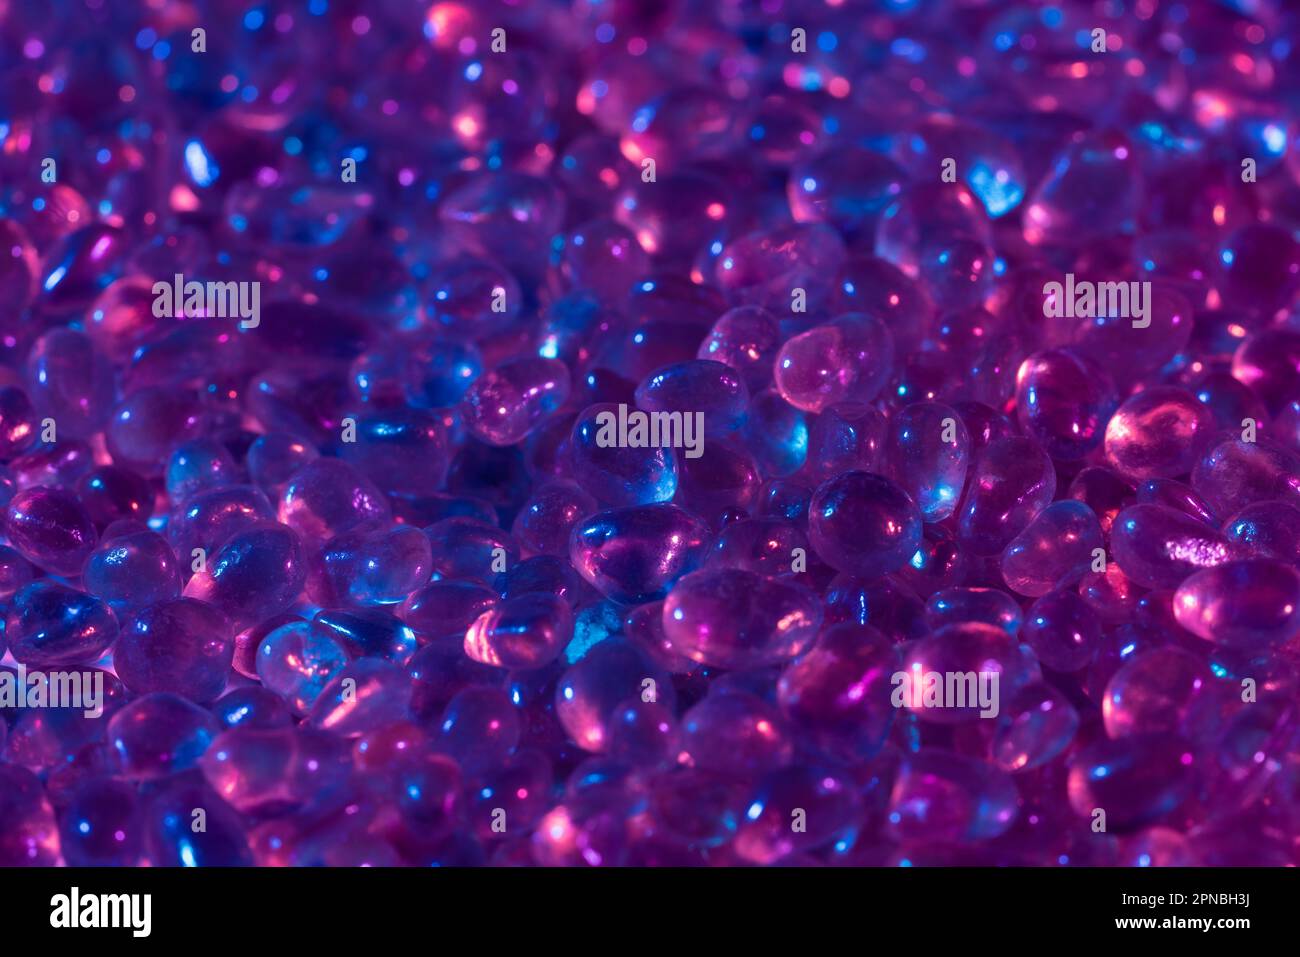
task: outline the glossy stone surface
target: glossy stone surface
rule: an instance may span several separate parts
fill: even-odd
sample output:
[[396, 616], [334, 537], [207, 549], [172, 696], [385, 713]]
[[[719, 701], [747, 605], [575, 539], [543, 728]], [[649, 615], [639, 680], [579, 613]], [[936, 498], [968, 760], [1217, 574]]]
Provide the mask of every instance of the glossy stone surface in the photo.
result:
[[675, 652], [690, 660], [727, 669], [750, 668], [779, 663], [795, 657], [813, 641], [822, 618], [815, 594], [798, 584], [767, 579], [757, 574], [738, 569], [720, 569], [696, 572], [677, 582], [665, 601], [663, 611], [664, 635]]
[[1174, 612], [1179, 624], [1201, 638], [1232, 647], [1258, 648], [1285, 643], [1300, 633], [1300, 575], [1293, 566], [1269, 559], [1252, 559], [1240, 562], [1233, 562], [1196, 572], [1181, 583], [1174, 596]]
[[823, 483], [815, 493], [809, 507], [809, 531], [811, 542], [821, 558], [839, 571], [872, 577], [890, 573], [902, 567], [916, 551], [920, 541], [922, 521], [916, 505], [903, 489], [882, 476], [867, 472], [852, 471]]
[[0, 4], [0, 816], [0, 865], [326, 867], [1285, 866], [1300, 863], [1300, 617], [1300, 176], [1294, 116], [1299, 22], [1287, 3], [762, 2], [234, 2], [124, 3]]

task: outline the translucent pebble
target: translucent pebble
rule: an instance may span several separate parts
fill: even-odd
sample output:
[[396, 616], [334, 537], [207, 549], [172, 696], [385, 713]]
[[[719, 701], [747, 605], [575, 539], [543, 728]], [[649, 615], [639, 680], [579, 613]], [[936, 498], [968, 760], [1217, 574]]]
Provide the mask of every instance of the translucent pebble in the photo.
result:
[[798, 222], [826, 222], [850, 234], [871, 228], [890, 203], [901, 193], [906, 182], [905, 171], [883, 153], [857, 148], [840, 148], [830, 150], [793, 167], [787, 182], [787, 196], [792, 214]]
[[610, 422], [617, 422], [619, 407], [611, 404], [598, 404], [585, 409], [574, 424], [570, 444], [572, 474], [581, 477], [583, 488], [602, 503], [618, 506], [646, 505], [672, 500], [678, 485], [678, 465], [675, 453], [665, 445], [660, 447], [607, 442]]
[[301, 593], [306, 575], [303, 549], [298, 537], [290, 528], [274, 523], [266, 522], [250, 526], [230, 537], [216, 554], [208, 557], [205, 569], [194, 576], [185, 587], [183, 595], [211, 603], [229, 618], [234, 628], [243, 628], [291, 607]]
[[710, 435], [737, 429], [743, 422], [750, 399], [744, 379], [733, 369], [719, 361], [698, 359], [660, 369], [647, 378], [638, 386], [635, 397], [638, 408], [655, 416], [659, 413], [697, 416], [702, 413], [704, 430]]
[[653, 768], [675, 760], [678, 752], [678, 730], [677, 721], [672, 711], [660, 703], [633, 698], [616, 707], [610, 718], [608, 754], [611, 759], [639, 768]]
[[1036, 597], [1048, 593], [1067, 577], [1091, 567], [1097, 559], [1096, 550], [1103, 548], [1102, 530], [1096, 516], [1086, 504], [1073, 500], [1062, 500], [1049, 505], [1018, 535], [1003, 550], [1000, 565], [1003, 577], [1009, 587], [1018, 594]]
[[692, 768], [678, 768], [656, 775], [649, 786], [649, 812], [653, 821], [675, 839], [708, 847], [715, 847], [726, 842], [733, 835], [746, 808], [747, 789], [743, 781], [721, 773]]
[[407, 348], [385, 344], [372, 349], [357, 356], [348, 367], [348, 385], [351, 393], [356, 399], [373, 407], [392, 407], [404, 404], [404, 395], [400, 376], [409, 358]]
[[897, 574], [900, 579], [922, 597], [927, 597], [940, 590], [959, 586], [965, 582], [968, 570], [968, 561], [954, 533], [944, 525], [926, 524], [923, 528], [922, 538], [918, 549]]
[[487, 687], [471, 687], [458, 692], [448, 703], [437, 725], [436, 745], [451, 756], [468, 772], [472, 773], [500, 765], [512, 755], [519, 744], [521, 733], [521, 721], [519, 712], [505, 689]]
[[724, 526], [711, 551], [709, 563], [716, 566], [738, 568], [770, 576], [777, 576], [791, 572], [797, 563], [796, 549], [801, 549], [806, 559], [808, 548], [807, 534], [796, 524], [777, 519], [743, 519]]
[[264, 686], [282, 696], [297, 717], [307, 714], [333, 677], [346, 666], [348, 659], [346, 652], [334, 638], [305, 621], [297, 621], [279, 627], [266, 636], [257, 651], [257, 673]]
[[101, 429], [111, 410], [115, 395], [112, 365], [97, 349], [92, 341], [85, 333], [68, 328], [59, 328], [44, 334], [33, 345], [28, 358], [27, 370], [31, 399], [39, 418], [53, 417], [61, 434], [68, 438], [87, 439]]
[[[910, 674], [907, 682], [896, 681], [893, 691], [895, 707], [905, 707], [923, 721], [944, 724], [958, 724], [995, 716], [994, 710], [1001, 712], [1002, 704], [1039, 677], [1037, 667], [1031, 655], [1000, 627], [981, 622], [967, 622], [945, 626], [931, 635], [905, 645], [900, 671]], [[967, 693], [948, 700], [950, 676], [977, 676], [974, 697]], [[941, 707], [935, 707], [932, 693], [927, 705], [927, 692], [941, 690]], [[986, 701], [979, 701], [980, 681], [984, 683]], [[991, 677], [979, 678], [993, 675], [997, 676], [996, 686]]]
[[94, 469], [79, 478], [76, 484], [77, 495], [97, 526], [102, 528], [122, 519], [146, 520], [153, 512], [155, 495], [147, 480], [132, 472], [112, 466], [102, 466]]
[[1269, 558], [1255, 558], [1204, 569], [1189, 576], [1180, 584], [1175, 594], [1173, 608], [1177, 623], [1203, 639], [1234, 648], [1257, 649], [1283, 644], [1300, 634], [1300, 577], [1293, 565]]
[[242, 727], [225, 731], [215, 739], [199, 762], [205, 780], [222, 799], [238, 811], [248, 814], [284, 813], [302, 806], [321, 793], [338, 786], [348, 773], [347, 746], [331, 737], [308, 728], [287, 727], [264, 729]]
[[172, 452], [167, 464], [164, 476], [167, 492], [172, 501], [183, 502], [199, 492], [216, 487], [233, 484], [238, 481], [238, 470], [228, 450], [221, 444], [209, 439], [198, 439], [181, 444]]
[[703, 564], [711, 539], [708, 527], [688, 512], [673, 505], [645, 505], [600, 512], [575, 525], [571, 537], [569, 554], [572, 564], [587, 581], [612, 600], [627, 604], [635, 604], [665, 597], [673, 583]]
[[114, 650], [114, 667], [120, 679], [133, 694], [169, 692], [199, 703], [212, 702], [224, 691], [230, 673], [234, 644], [229, 624], [218, 610], [202, 602], [189, 599], [175, 599], [148, 606], [135, 615], [123, 628]]
[[671, 709], [675, 703], [675, 694], [667, 673], [654, 664], [644, 651], [623, 640], [610, 638], [594, 646], [580, 659], [565, 670], [555, 687], [555, 715], [566, 734], [581, 750], [602, 754], [608, 746], [611, 720], [618, 705], [629, 698], [653, 691], [653, 698]]
[[880, 578], [866, 578], [839, 573], [831, 581], [824, 592], [825, 624], [830, 625], [847, 622], [863, 625], [869, 624], [895, 641], [902, 641], [924, 636], [931, 631], [925, 615], [925, 603], [896, 576]]
[[789, 724], [774, 705], [752, 694], [737, 691], [724, 694], [712, 693], [685, 712], [681, 721], [680, 752], [678, 763], [693, 768], [739, 776], [760, 773], [790, 764], [794, 755], [794, 742]]
[[[152, 793], [143, 811], [146, 828], [146, 851], [151, 862], [160, 867], [251, 866], [253, 862], [243, 819], [208, 786], [186, 775], [173, 777]], [[193, 828], [193, 809], [202, 807], [206, 811], [205, 830], [197, 833]]]
[[117, 621], [109, 607], [99, 599], [53, 580], [41, 579], [24, 587], [15, 594], [6, 611], [4, 633], [10, 653], [18, 663], [35, 668], [93, 662], [117, 640], [119, 630]]
[[1090, 604], [1076, 592], [1066, 589], [1046, 593], [1036, 600], [1027, 611], [1021, 637], [1033, 650], [1041, 664], [1052, 670], [1067, 673], [1077, 672], [1088, 666], [1099, 653], [1103, 635], [1102, 623]]
[[60, 860], [60, 845], [59, 830], [53, 809], [40, 780], [30, 770], [8, 763], [0, 763], [0, 817], [5, 823], [0, 832], [0, 866], [9, 867], [32, 866], [56, 867]]
[[147, 605], [179, 597], [181, 586], [181, 573], [178, 561], [166, 539], [154, 532], [145, 531], [105, 538], [87, 560], [83, 575], [83, 587], [91, 594], [107, 603], [121, 621], [126, 621], [132, 615]]
[[1064, 752], [1073, 740], [1080, 724], [1079, 714], [1063, 694], [1048, 684], [1041, 683], [1028, 686], [1010, 702], [1005, 712], [1001, 714], [990, 745], [990, 755], [994, 764], [1003, 770], [1012, 773], [1032, 770], [1043, 766]]
[[403, 620], [412, 628], [421, 644], [444, 644], [443, 639], [448, 639], [447, 646], [459, 650], [466, 630], [482, 614], [494, 606], [500, 599], [495, 590], [475, 581], [453, 580], [441, 580], [432, 582], [410, 594], [404, 602], [400, 613]]
[[963, 487], [970, 454], [970, 440], [964, 424], [954, 410], [942, 404], [925, 402], [908, 405], [890, 421], [890, 476], [913, 498], [926, 522], [938, 522], [952, 514], [956, 509]]
[[1300, 455], [1265, 440], [1249, 442], [1229, 438], [1206, 453], [1192, 470], [1191, 485], [1219, 515], [1229, 515], [1255, 502], [1272, 499], [1282, 500], [1300, 506]]
[[929, 294], [940, 308], [946, 310], [971, 308], [983, 302], [992, 287], [996, 257], [989, 246], [972, 237], [958, 236], [947, 240], [935, 240], [923, 247], [919, 264], [919, 276], [927, 285]]
[[1078, 593], [1106, 624], [1116, 624], [1126, 621], [1137, 607], [1139, 595], [1144, 589], [1131, 582], [1117, 563], [1108, 562], [1104, 572], [1087, 571], [1078, 584]]
[[[268, 370], [255, 377], [247, 390], [245, 402], [257, 425], [269, 432], [284, 432], [309, 437], [317, 444], [326, 445], [336, 434], [343, 417], [352, 409], [354, 401], [345, 376], [330, 372], [331, 366], [319, 366], [304, 360], [291, 360]], [[315, 316], [285, 317], [306, 327], [312, 323]]]
[[891, 678], [898, 669], [899, 655], [896, 648], [886, 636], [874, 628], [851, 622], [825, 628], [811, 649], [783, 669], [777, 688], [777, 702], [796, 730], [811, 734], [833, 748], [864, 757], [874, 754], [883, 743], [896, 711], [890, 706]]
[[971, 437], [971, 447], [972, 457], [976, 457], [995, 440], [1017, 435], [1017, 430], [1009, 418], [1001, 413], [982, 403], [973, 401], [954, 402], [953, 408], [959, 412]]
[[345, 737], [352, 737], [387, 726], [407, 717], [412, 694], [410, 675], [399, 665], [376, 656], [351, 662], [336, 672], [313, 703], [306, 720], [311, 727]]
[[175, 694], [162, 692], [144, 695], [132, 701], [114, 714], [107, 727], [107, 741], [117, 756], [121, 775], [129, 780], [156, 780], [194, 767], [219, 732], [216, 720], [208, 711]]
[[969, 190], [959, 184], [941, 184], [935, 180], [911, 185], [882, 214], [876, 233], [875, 253], [910, 275], [916, 276], [925, 253], [936, 239], [970, 238], [980, 242], [987, 242], [989, 226], [982, 207]]
[[959, 587], [940, 590], [931, 595], [926, 604], [926, 621], [931, 629], [938, 629], [947, 625], [968, 622], [981, 622], [1001, 628], [1009, 635], [1017, 635], [1020, 631], [1024, 618], [1022, 610], [1014, 598], [1005, 591], [995, 588], [973, 587]]
[[523, 829], [533, 827], [551, 805], [552, 786], [554, 779], [550, 759], [537, 749], [521, 749], [505, 761], [474, 776], [473, 785], [466, 790], [471, 805], [467, 813], [475, 832], [484, 840], [500, 834], [493, 831], [494, 810], [506, 810], [506, 822], [518, 822]]
[[850, 470], [882, 471], [887, 469], [886, 451], [889, 425], [885, 415], [872, 405], [858, 402], [843, 402], [830, 407], [809, 421], [806, 439], [806, 464], [800, 476], [816, 484]]
[[726, 244], [717, 259], [715, 277], [717, 284], [733, 303], [762, 306], [773, 311], [787, 311], [792, 301], [792, 290], [803, 289], [806, 308], [815, 312], [824, 309], [833, 295], [832, 281], [845, 260], [844, 243], [837, 231], [824, 225], [795, 223], [743, 235]]
[[685, 658], [708, 665], [729, 669], [756, 668], [791, 660], [811, 644], [821, 623], [822, 613], [817, 596], [807, 588], [786, 580], [775, 580], [741, 569], [719, 568], [695, 572], [677, 582], [665, 600], [663, 612], [664, 634], [672, 648]]
[[319, 457], [319, 453], [313, 445], [298, 437], [284, 433], [274, 432], [257, 437], [247, 452], [247, 466], [251, 481], [268, 494], [278, 499], [285, 483], [303, 466]]
[[449, 463], [448, 442], [442, 422], [431, 413], [414, 409], [393, 409], [361, 416], [356, 421], [355, 440], [343, 443], [341, 458], [354, 466], [385, 492], [418, 492], [442, 486]]
[[121, 401], [110, 417], [104, 433], [115, 464], [151, 477], [162, 474], [169, 452], [181, 443], [201, 438], [209, 426], [208, 416], [197, 394], [191, 391], [165, 387], [147, 387], [139, 390]]
[[464, 652], [469, 658], [482, 664], [514, 670], [525, 670], [541, 668], [557, 658], [573, 636], [573, 618], [567, 601], [552, 594], [540, 593], [525, 593], [513, 597], [484, 611], [464, 632]]
[[735, 436], [706, 443], [698, 457], [684, 456], [679, 460], [679, 485], [674, 501], [702, 516], [713, 518], [734, 509], [748, 511], [760, 489], [762, 480], [754, 457]]
[[364, 773], [386, 773], [405, 756], [427, 747], [431, 738], [429, 730], [408, 719], [397, 721], [358, 736], [352, 743], [352, 756], [355, 768]]
[[1178, 647], [1168, 646], [1151, 649], [1133, 656], [1122, 664], [1107, 684], [1102, 703], [1103, 718], [1108, 736], [1117, 739], [1134, 735], [1162, 732], [1175, 732], [1184, 729], [1193, 712], [1206, 698], [1214, 678], [1208, 666], [1196, 656]]
[[567, 555], [572, 528], [582, 519], [596, 512], [598, 507], [594, 498], [577, 483], [569, 480], [557, 480], [545, 484], [536, 490], [515, 518], [511, 531], [512, 535], [520, 544], [527, 555]]
[[266, 729], [288, 726], [292, 720], [288, 710], [277, 694], [259, 685], [249, 685], [231, 690], [220, 697], [210, 708], [223, 729], [243, 727]]
[[[799, 766], [770, 771], [759, 783], [738, 829], [734, 844], [737, 854], [744, 860], [763, 865], [774, 863], [795, 854], [846, 839], [857, 831], [861, 815], [861, 799], [851, 777], [841, 771], [815, 766]], [[791, 821], [805, 821], [804, 828], [791, 827]]]
[[[1132, 223], [1138, 203], [1136, 160], [1133, 147], [1124, 134], [1109, 130], [1086, 134], [1072, 140], [1052, 167], [1052, 172], [1032, 194], [1024, 212], [1024, 237], [1032, 245], [1077, 243], [1122, 231]], [[1118, 188], [1107, 185], [1120, 182]]]
[[67, 865], [81, 867], [127, 867], [138, 865], [143, 843], [142, 827], [137, 806], [137, 789], [130, 784], [106, 778], [86, 780], [75, 789], [62, 813], [60, 831], [60, 847]]
[[[603, 300], [589, 291], [575, 290], [553, 300], [545, 307], [534, 338], [537, 354], [545, 358], [563, 360], [575, 374], [587, 371], [588, 376], [597, 371], [593, 366], [600, 358], [615, 350], [626, 329], [626, 318], [613, 303], [620, 305], [632, 286], [630, 282], [614, 296]], [[578, 391], [590, 385], [579, 378], [573, 384]], [[602, 369], [604, 375], [613, 375], [612, 370]]]
[[502, 569], [504, 552], [504, 565], [506, 570], [519, 560], [518, 546], [508, 534], [495, 526], [474, 518], [455, 517], [441, 520], [423, 530], [432, 546], [434, 577], [467, 578], [490, 583]]
[[1104, 441], [1106, 425], [1117, 403], [1115, 387], [1109, 375], [1098, 365], [1069, 350], [1052, 350], [1032, 355], [1023, 361], [1016, 375], [1016, 405], [1021, 426], [1041, 443], [1050, 456], [1061, 459], [1080, 459]]
[[782, 346], [775, 361], [774, 372], [776, 387], [787, 401], [804, 411], [819, 412], [838, 402], [849, 401], [869, 401], [876, 397], [887, 380], [893, 366], [894, 346], [890, 332], [881, 320], [868, 314], [858, 313], [844, 315], [793, 337]]
[[1219, 524], [1216, 517], [1205, 500], [1189, 486], [1174, 479], [1152, 479], [1139, 486], [1136, 496], [1136, 502], [1144, 504], [1158, 504], [1184, 512], [1211, 526]]
[[1295, 564], [1300, 563], [1300, 508], [1283, 501], [1268, 501], [1254, 503], [1243, 508], [1224, 523], [1223, 532], [1230, 542], [1243, 544], [1255, 554], [1275, 558]]
[[850, 471], [824, 482], [814, 494], [809, 510], [809, 536], [820, 558], [841, 572], [871, 577], [888, 574], [899, 569], [915, 554], [921, 539], [922, 521], [915, 503], [900, 487], [882, 476], [862, 471]]
[[1067, 491], [1068, 497], [1088, 505], [1099, 521], [1103, 534], [1109, 535], [1114, 518], [1122, 508], [1135, 502], [1135, 490], [1134, 485], [1111, 469], [1105, 467], [1089, 466], [1081, 470], [1071, 482]]
[[407, 354], [407, 360], [403, 375], [403, 386], [406, 399], [414, 408], [429, 409], [442, 409], [456, 406], [463, 398], [466, 391], [483, 372], [483, 359], [478, 349], [472, 344], [449, 339], [434, 339], [416, 344]]
[[1111, 554], [1129, 579], [1147, 588], [1174, 588], [1189, 574], [1199, 569], [1219, 565], [1238, 557], [1238, 549], [1216, 530], [1184, 512], [1153, 504], [1136, 504], [1120, 512], [1112, 528]]
[[873, 256], [856, 255], [848, 260], [837, 278], [838, 290], [837, 306], [843, 311], [875, 314], [885, 320], [895, 340], [896, 354], [903, 354], [918, 346], [930, 324], [933, 305], [923, 285], [886, 260]]
[[279, 501], [279, 520], [307, 540], [325, 540], [347, 532], [359, 532], [386, 527], [390, 518], [390, 506], [373, 482], [353, 466], [341, 460], [321, 458], [310, 462], [295, 472], [284, 488]]
[[275, 511], [266, 496], [258, 489], [251, 486], [240, 485], [222, 487], [201, 493], [182, 506], [171, 518], [165, 530], [178, 558], [192, 569], [194, 557], [193, 550], [200, 547], [209, 557], [232, 536], [257, 524], [275, 521]]
[[667, 172], [683, 169], [690, 160], [716, 159], [726, 154], [740, 137], [742, 122], [730, 98], [721, 90], [680, 81], [636, 111], [629, 130], [620, 138], [620, 148], [625, 158], [638, 165], [644, 157], [658, 157]]
[[75, 495], [62, 489], [37, 487], [20, 491], [9, 501], [6, 511], [6, 531], [10, 543], [32, 563], [57, 575], [72, 577], [80, 574], [83, 565], [95, 546], [97, 534], [93, 521]]
[[1105, 811], [1108, 830], [1130, 831], [1163, 819], [1181, 806], [1196, 786], [1197, 770], [1193, 749], [1187, 741], [1175, 735], [1152, 733], [1132, 735], [1116, 740], [1100, 739], [1077, 752], [1071, 761], [1068, 782], [1069, 801], [1076, 814], [1091, 819], [1098, 808]]
[[452, 653], [438, 646], [427, 646], [413, 656], [407, 668], [412, 680], [412, 696], [410, 710], [413, 718], [422, 722], [432, 722], [440, 713], [455, 692], [468, 685], [475, 684], [498, 686], [502, 680], [502, 672], [468, 659], [459, 648]]
[[310, 561], [307, 585], [309, 595], [319, 604], [329, 606], [359, 606], [392, 605], [403, 601], [407, 595], [428, 582], [432, 569], [432, 554], [430, 540], [420, 529], [407, 526], [395, 526], [385, 531], [345, 534], [326, 543]]
[[1186, 390], [1172, 386], [1154, 386], [1146, 389], [1124, 402], [1110, 419], [1105, 431], [1105, 450], [1107, 458], [1117, 471], [1133, 479], [1172, 478], [1188, 473], [1199, 459], [1214, 432], [1214, 421], [1207, 408]]
[[1102, 367], [1120, 386], [1132, 383], [1157, 370], [1187, 346], [1192, 335], [1195, 312], [1192, 302], [1181, 292], [1166, 282], [1155, 280], [1151, 285], [1146, 318], [1150, 323], [1148, 328], [1134, 329], [1133, 318], [1119, 314], [1120, 310], [1111, 310], [1112, 315], [1076, 319], [1072, 350]]
[[773, 363], [781, 343], [780, 326], [776, 316], [760, 306], [739, 306], [728, 311], [718, 318], [699, 347], [697, 359], [720, 362], [737, 371], [752, 393], [768, 385], [772, 379]]
[[959, 513], [958, 531], [959, 541], [977, 555], [993, 555], [1001, 551], [1052, 501], [1056, 488], [1056, 472], [1046, 452], [1034, 440], [1018, 437], [996, 439], [976, 458]]
[[335, 639], [353, 658], [373, 658], [382, 659], [404, 666], [414, 654], [418, 646], [415, 632], [399, 618], [385, 610], [377, 609], [344, 610], [324, 609], [315, 614], [312, 620], [312, 628]]
[[573, 229], [565, 238], [559, 258], [559, 272], [571, 287], [590, 290], [610, 302], [621, 300], [636, 281], [648, 274], [650, 260], [632, 232], [624, 226], [609, 219], [598, 219], [583, 223]]
[[564, 405], [569, 396], [570, 378], [568, 369], [561, 361], [539, 357], [521, 357], [508, 361], [488, 370], [471, 385], [460, 405], [467, 429], [482, 441], [499, 446], [512, 445], [522, 440], [546, 417]]
[[889, 799], [889, 832], [894, 837], [905, 841], [957, 843], [988, 840], [1004, 833], [1014, 824], [1020, 812], [1017, 790], [1009, 775], [995, 767], [962, 755], [929, 749], [907, 756], [901, 765]]

